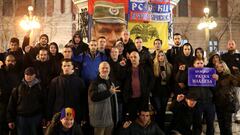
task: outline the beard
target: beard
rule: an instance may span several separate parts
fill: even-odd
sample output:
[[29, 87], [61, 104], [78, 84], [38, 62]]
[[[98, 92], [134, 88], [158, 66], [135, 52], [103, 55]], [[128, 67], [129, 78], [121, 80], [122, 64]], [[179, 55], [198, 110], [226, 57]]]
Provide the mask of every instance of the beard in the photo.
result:
[[10, 64], [6, 66], [6, 70], [9, 71], [15, 71], [16, 69], [16, 65], [12, 64]]

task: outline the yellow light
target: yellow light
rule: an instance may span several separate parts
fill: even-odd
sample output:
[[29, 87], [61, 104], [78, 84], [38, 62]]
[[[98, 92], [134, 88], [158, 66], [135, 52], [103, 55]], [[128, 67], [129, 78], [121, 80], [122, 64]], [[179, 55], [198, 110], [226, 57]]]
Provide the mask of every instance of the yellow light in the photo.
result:
[[36, 29], [40, 28], [40, 24], [37, 18], [35, 17], [34, 17], [30, 20], [28, 16], [23, 17], [25, 18], [20, 22], [20, 25], [23, 29], [27, 31], [31, 29]]
[[33, 11], [33, 7], [32, 6], [28, 6], [28, 11]]
[[210, 9], [206, 7], [205, 9], [204, 7], [204, 12], [205, 14], [209, 14], [210, 10]]
[[28, 8], [29, 15], [27, 16], [26, 14], [23, 19], [20, 23], [20, 25], [23, 29], [29, 31], [27, 30], [36, 29], [40, 28], [40, 24], [38, 18], [35, 16], [33, 16], [33, 8], [34, 7], [30, 6]]

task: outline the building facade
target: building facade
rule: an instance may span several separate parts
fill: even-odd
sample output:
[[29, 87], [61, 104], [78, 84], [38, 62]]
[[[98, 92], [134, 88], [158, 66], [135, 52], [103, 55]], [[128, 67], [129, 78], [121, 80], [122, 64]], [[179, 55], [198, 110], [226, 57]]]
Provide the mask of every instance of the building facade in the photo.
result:
[[[229, 39], [232, 39], [236, 41], [238, 50], [240, 50], [240, 0], [180, 0], [180, 1], [173, 11], [174, 15], [174, 24], [173, 22], [174, 31], [182, 34], [185, 41], [189, 42], [195, 47], [201, 47], [206, 50], [208, 46], [210, 51], [215, 50], [226, 51], [226, 45]], [[204, 7], [209, 7], [210, 11], [209, 15], [214, 17], [217, 23], [217, 27], [211, 30], [210, 31], [210, 37], [209, 46], [205, 42], [205, 34], [204, 30], [198, 30], [197, 27], [200, 21], [200, 18], [204, 16], [203, 11]]]
[[[50, 42], [53, 41], [59, 44], [61, 48], [64, 45], [71, 39], [74, 32], [79, 29], [84, 29], [81, 27], [86, 27], [81, 23], [85, 22], [81, 18], [86, 11], [87, 4], [87, 0], [15, 0], [1, 0], [0, 3], [0, 46], [2, 50], [7, 48], [8, 43], [11, 37], [15, 36], [22, 40], [26, 32], [21, 27], [20, 29], [19, 23], [23, 16], [28, 14], [27, 7], [31, 4], [34, 8], [34, 14], [38, 17], [41, 24], [41, 28], [33, 31], [33, 39], [31, 44], [34, 45], [38, 39], [37, 38], [40, 34], [45, 33], [49, 35]], [[206, 50], [208, 47], [205, 42], [205, 35], [204, 30], [198, 30], [197, 26], [199, 23], [200, 18], [204, 16], [203, 9], [207, 5], [210, 9], [210, 15], [214, 17], [218, 25], [216, 28], [210, 31], [210, 43], [209, 41], [210, 50], [225, 50], [228, 39], [234, 39], [237, 44], [240, 44], [240, 1], [238, 0], [180, 0], [180, 1], [173, 11], [174, 18], [173, 19], [173, 31], [177, 32], [182, 34], [185, 42], [189, 42], [195, 47], [202, 47]], [[236, 46], [240, 51], [240, 45]], [[84, 32], [88, 33], [87, 31]]]

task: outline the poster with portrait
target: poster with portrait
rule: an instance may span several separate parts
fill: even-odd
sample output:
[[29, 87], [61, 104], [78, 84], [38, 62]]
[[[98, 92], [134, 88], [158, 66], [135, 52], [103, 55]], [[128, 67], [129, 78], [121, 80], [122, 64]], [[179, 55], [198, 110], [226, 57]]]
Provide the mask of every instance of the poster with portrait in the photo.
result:
[[97, 39], [102, 36], [106, 37], [107, 41], [107, 48], [111, 48], [118, 38], [119, 39], [121, 37], [121, 33], [127, 28], [131, 34], [131, 38], [133, 39], [137, 36], [142, 36], [145, 46], [149, 48], [153, 48], [153, 42], [156, 38], [160, 38], [163, 42], [162, 49], [167, 51], [168, 47], [168, 25], [167, 23], [170, 19], [170, 0], [89, 0], [88, 2], [89, 10], [88, 8], [89, 18], [89, 39]]
[[107, 48], [111, 48], [116, 41], [118, 39], [121, 37], [121, 33], [125, 30], [126, 30], [127, 23], [126, 16], [128, 9], [128, 0], [90, 0], [88, 1], [89, 9], [88, 8], [89, 16], [89, 31], [90, 39], [97, 39], [102, 36], [104, 36], [107, 40]]

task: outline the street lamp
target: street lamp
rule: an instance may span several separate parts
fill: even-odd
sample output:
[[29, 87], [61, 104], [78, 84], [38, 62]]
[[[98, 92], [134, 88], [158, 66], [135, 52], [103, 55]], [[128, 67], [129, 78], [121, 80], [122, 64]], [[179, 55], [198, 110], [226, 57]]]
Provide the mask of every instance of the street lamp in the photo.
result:
[[28, 15], [25, 15], [23, 19], [22, 21], [21, 19], [20, 25], [23, 29], [27, 31], [40, 28], [40, 24], [38, 19], [37, 17], [33, 15], [33, 8], [32, 6], [28, 6]]
[[203, 16], [200, 20], [200, 22], [197, 27], [198, 27], [199, 31], [200, 30], [204, 29], [205, 31], [205, 40], [207, 48], [207, 52], [209, 52], [209, 37], [210, 39], [209, 32], [210, 30], [215, 28], [217, 25], [213, 16], [209, 17], [209, 12], [210, 12], [209, 8], [204, 8], [204, 12], [205, 16]]

